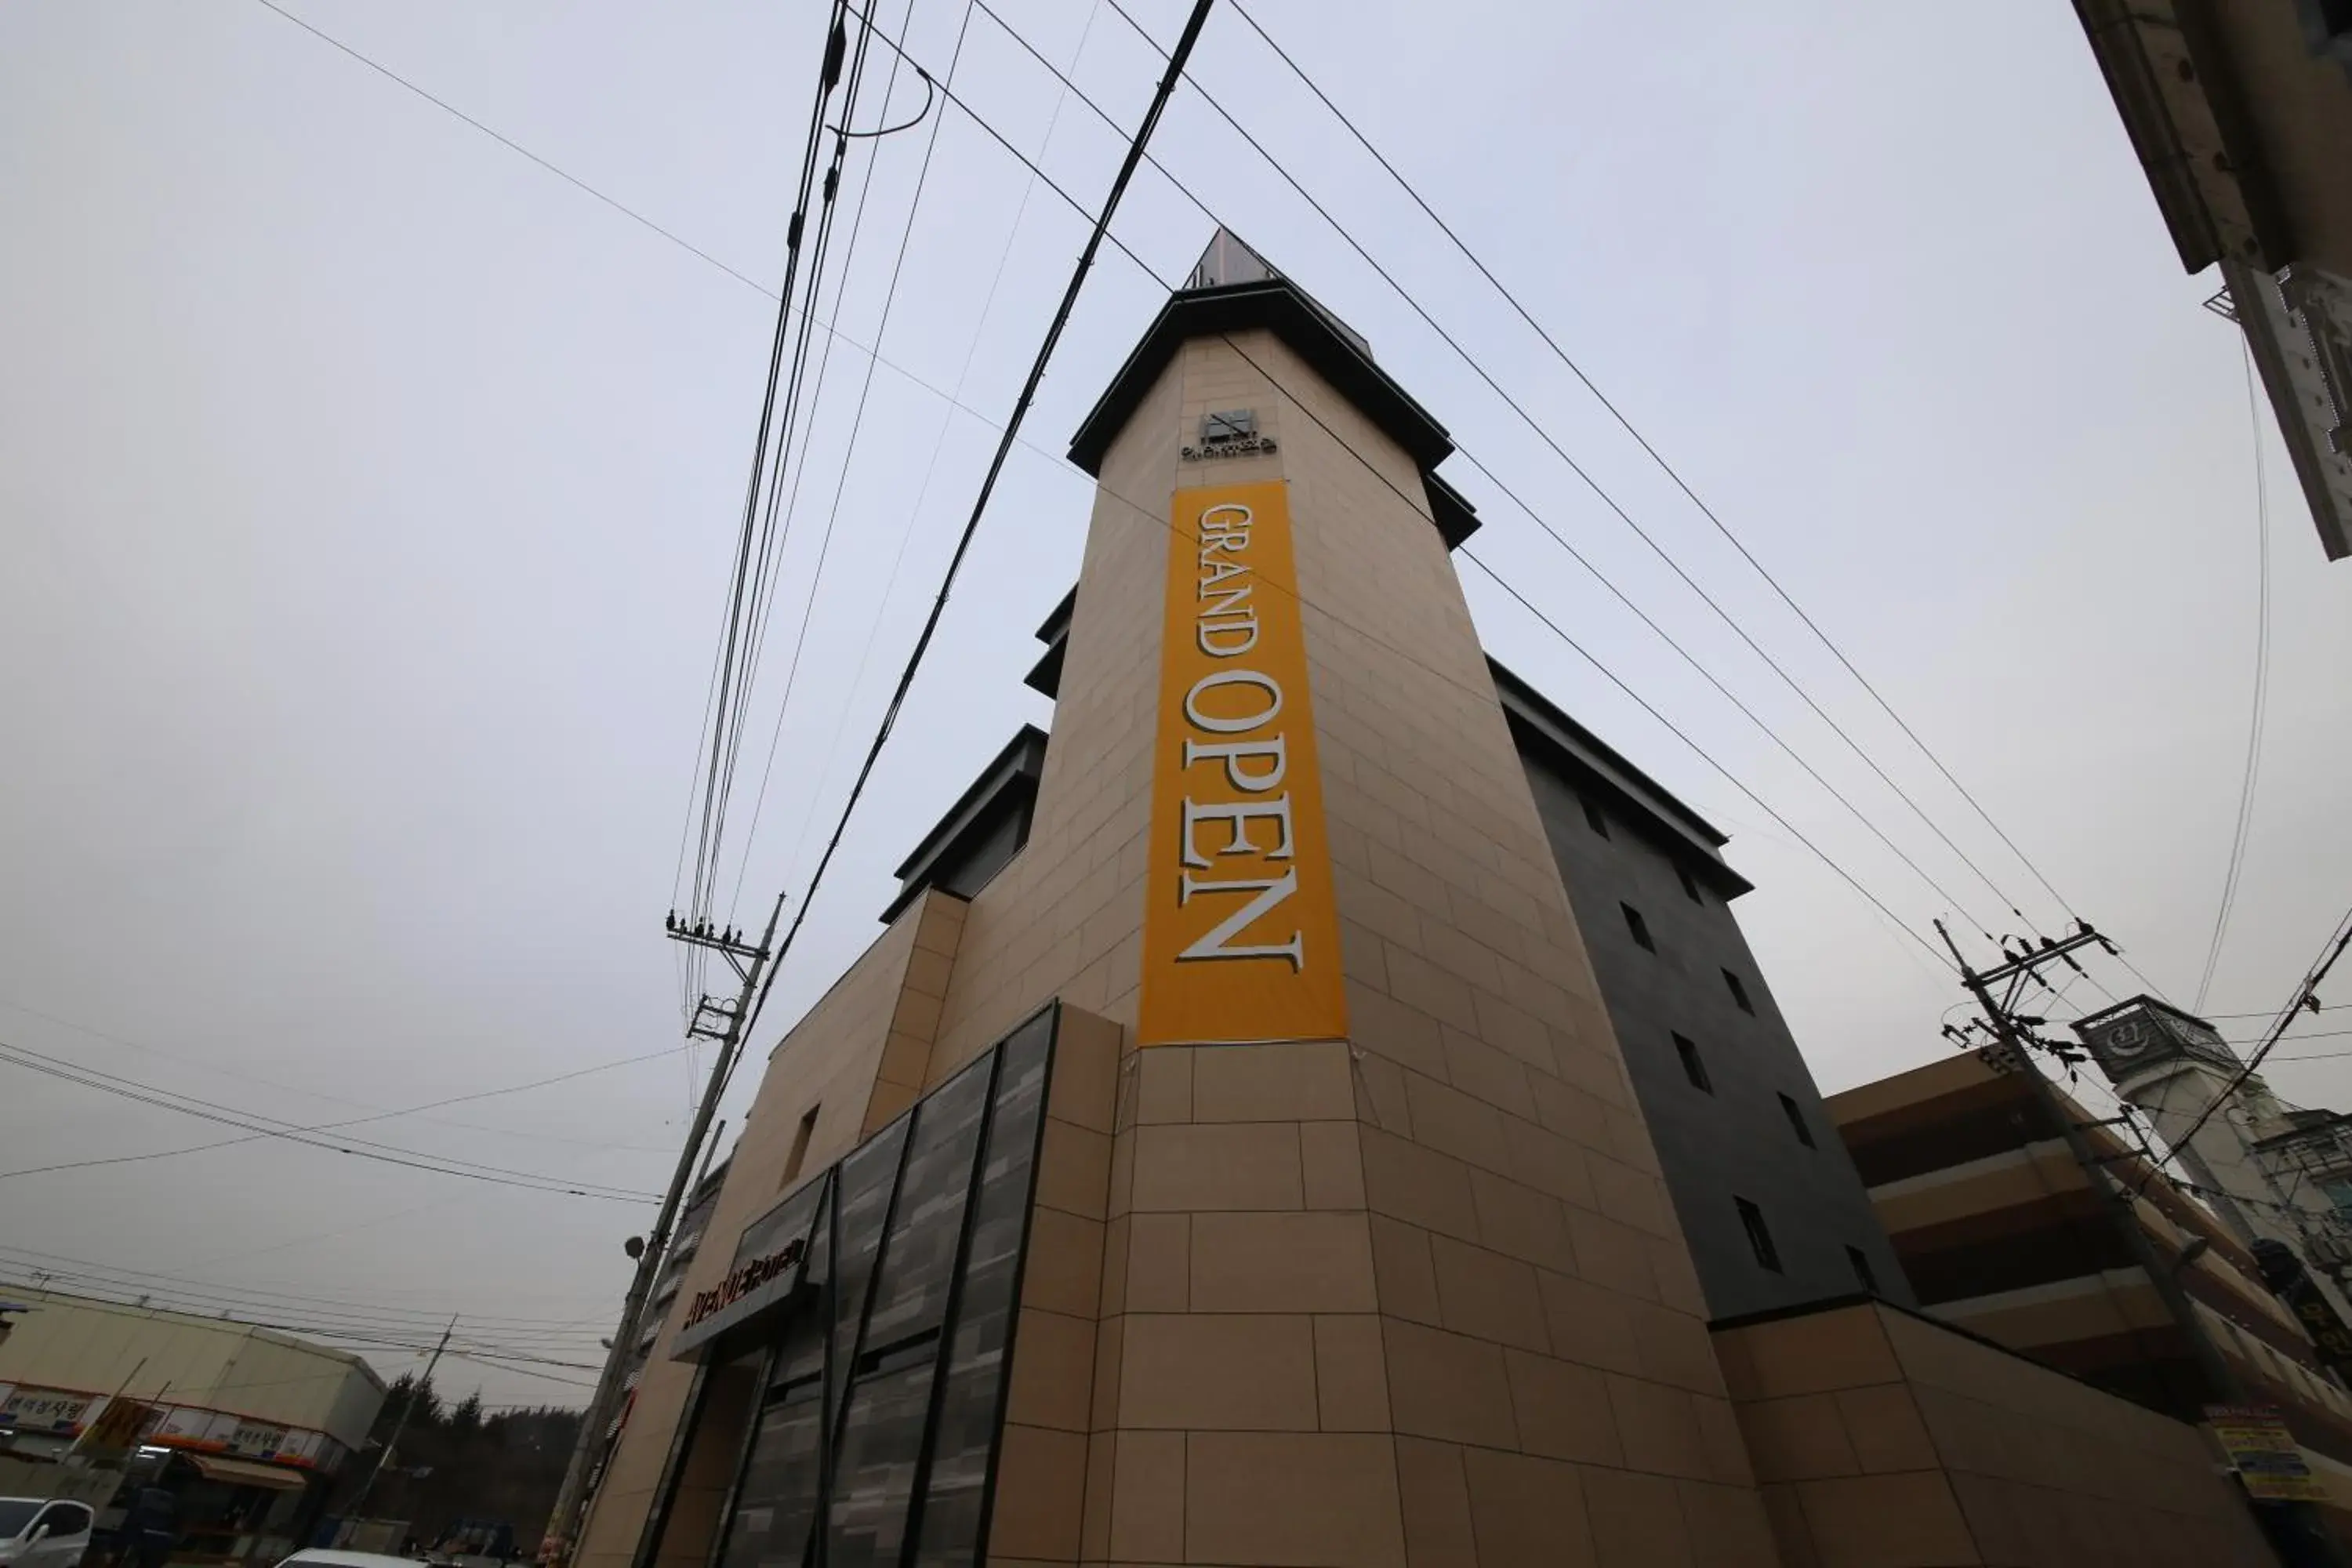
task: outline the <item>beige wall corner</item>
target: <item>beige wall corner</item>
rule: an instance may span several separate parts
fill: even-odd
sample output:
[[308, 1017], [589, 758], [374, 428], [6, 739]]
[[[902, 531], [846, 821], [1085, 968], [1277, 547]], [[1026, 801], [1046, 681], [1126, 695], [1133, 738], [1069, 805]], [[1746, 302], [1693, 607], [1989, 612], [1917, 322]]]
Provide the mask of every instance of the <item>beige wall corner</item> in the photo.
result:
[[1721, 1329], [1714, 1334], [1771, 1527], [1786, 1563], [1879, 1568], [1931, 1562], [2011, 1568], [2055, 1561], [2076, 1542], [2095, 1542], [2133, 1564], [2255, 1568], [2273, 1560], [2242, 1501], [2200, 1432], [1925, 1319], [1867, 1302]]
[[[929, 890], [908, 906], [772, 1052], [708, 1226], [709, 1245], [696, 1252], [667, 1318], [732, 1268], [735, 1237], [808, 1175], [822, 1171], [913, 1101], [930, 1047], [964, 919], [963, 900]], [[674, 1321], [665, 1321], [631, 1400], [628, 1415], [583, 1526], [578, 1568], [628, 1568], [691, 1394], [695, 1368], [667, 1356]], [[681, 1484], [664, 1540], [662, 1563], [700, 1561], [715, 1531], [727, 1479], [701, 1476], [710, 1454], [732, 1453], [749, 1411], [749, 1389], [732, 1390], [726, 1372], [717, 1370], [707, 1417], [685, 1455]]]
[[1030, 1219], [1029, 1248], [1010, 1354], [1004, 1423], [988, 1535], [990, 1562], [1076, 1563], [1087, 1528], [1106, 1233], [1109, 1203], [1111, 1143], [1123, 1030], [1097, 1016], [1065, 1005], [1060, 1013]]

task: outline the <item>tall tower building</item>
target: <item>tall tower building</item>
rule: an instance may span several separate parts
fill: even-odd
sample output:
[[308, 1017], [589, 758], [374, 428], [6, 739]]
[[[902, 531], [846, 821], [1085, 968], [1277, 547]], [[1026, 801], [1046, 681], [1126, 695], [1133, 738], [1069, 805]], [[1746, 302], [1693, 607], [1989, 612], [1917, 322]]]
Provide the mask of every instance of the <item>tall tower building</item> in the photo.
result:
[[[1070, 451], [1098, 486], [1077, 586], [1047, 622], [1034, 685], [1055, 698], [1052, 727], [1018, 735], [908, 857], [882, 935], [775, 1048], [709, 1222], [601, 1471], [579, 1558], [584, 1568], [695, 1568], [825, 1563], [1764, 1564], [1780, 1561], [1708, 1321], [1905, 1287], [1724, 903], [1744, 889], [1703, 822], [1486, 658], [1448, 553], [1477, 520], [1436, 472], [1452, 442], [1343, 322], [1222, 233], [1111, 380]], [[1588, 933], [1636, 942], [1623, 909], [1646, 910], [1645, 972]], [[1805, 1508], [1903, 1515], [1851, 1487]], [[1605, 851], [1562, 838], [1591, 828], [1580, 797], [1612, 826]], [[1706, 1088], [1689, 1077], [1676, 1036], [1704, 1053]]]
[[2344, 1137], [2341, 1116], [2291, 1107], [2279, 1100], [2260, 1075], [2242, 1075], [2244, 1065], [2211, 1024], [2143, 994], [2084, 1017], [2073, 1026], [2122, 1100], [2146, 1112], [2201, 1196], [2243, 1244], [2268, 1239], [2286, 1244], [2320, 1277], [2339, 1312], [2347, 1311], [2345, 1283], [2352, 1275], [2352, 1226], [2338, 1199], [2352, 1195], [2342, 1180], [2352, 1169], [2352, 1141]]

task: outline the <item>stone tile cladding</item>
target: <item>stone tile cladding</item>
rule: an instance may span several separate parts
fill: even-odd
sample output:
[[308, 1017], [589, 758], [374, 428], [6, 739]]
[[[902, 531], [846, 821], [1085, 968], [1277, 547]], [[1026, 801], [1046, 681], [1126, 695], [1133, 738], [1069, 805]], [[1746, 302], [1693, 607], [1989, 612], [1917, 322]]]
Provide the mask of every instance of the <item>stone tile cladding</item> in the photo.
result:
[[[1099, 490], [1031, 844], [971, 906], [926, 1081], [933, 1084], [1051, 994], [1132, 1028], [1139, 964], [1160, 606], [1173, 487], [1284, 477], [1289, 484], [1354, 1037], [1346, 1041], [1129, 1050], [1120, 1058], [1099, 1226], [1081, 1211], [1040, 1227], [1037, 1247], [1067, 1317], [1095, 1321], [1081, 1455], [1074, 1325], [1019, 1343], [1013, 1373], [1035, 1426], [1006, 1461], [1037, 1482], [1003, 1499], [992, 1561], [1315, 1565], [1772, 1564], [1778, 1558], [1706, 1329], [1695, 1278], [1460, 590], [1408, 459], [1268, 335], [1188, 344], [1109, 453]], [[1254, 406], [1276, 455], [1181, 465], [1175, 450], [1206, 411]], [[1101, 1260], [1088, 1300], [1075, 1277], [1090, 1247]], [[1053, 1518], [1079, 1497], [1075, 1530]]]
[[[961, 900], [929, 892], [907, 908], [772, 1051], [707, 1228], [676, 1300], [686, 1302], [732, 1268], [735, 1240], [748, 1224], [768, 1211], [794, 1184], [828, 1167], [911, 1101], [929, 1049], [967, 911]], [[665, 1323], [645, 1369], [619, 1442], [583, 1526], [577, 1568], [628, 1568], [689, 1394], [695, 1368], [667, 1358], [670, 1324]], [[655, 1568], [702, 1568], [732, 1474], [735, 1443], [720, 1439], [691, 1447]], [[739, 1432], [749, 1409], [750, 1389], [715, 1385], [704, 1425], [709, 1432]], [[796, 1179], [786, 1174], [796, 1131], [812, 1110], [818, 1115]]]

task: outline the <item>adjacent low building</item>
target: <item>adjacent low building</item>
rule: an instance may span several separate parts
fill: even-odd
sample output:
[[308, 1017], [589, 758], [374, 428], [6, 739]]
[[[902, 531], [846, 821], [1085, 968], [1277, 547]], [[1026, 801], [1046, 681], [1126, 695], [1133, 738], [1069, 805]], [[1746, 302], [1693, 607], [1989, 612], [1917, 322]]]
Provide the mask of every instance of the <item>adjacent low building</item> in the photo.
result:
[[[2063, 1094], [2054, 1103], [2084, 1129], [2105, 1168], [2096, 1177], [2076, 1161], [2045, 1099], [1993, 1052], [1971, 1051], [1831, 1097], [1828, 1106], [1926, 1314], [2184, 1424], [2203, 1421], [2207, 1405], [2252, 1399], [2277, 1406], [2327, 1491], [2338, 1531], [2352, 1537], [2352, 1396], [2332, 1374], [2297, 1318], [2264, 1284], [2252, 1254], [2228, 1225], [2197, 1199], [2177, 1191], [2137, 1152]], [[2149, 1255], [2160, 1259], [2190, 1304], [2194, 1321], [2182, 1321], [2146, 1265]], [[2218, 1390], [2201, 1363], [2198, 1337], [2218, 1352], [2240, 1386]], [[2111, 1180], [2126, 1192], [2145, 1243], [2129, 1236], [2115, 1199], [2103, 1186]]]
[[301, 1541], [324, 1503], [327, 1485], [360, 1448], [386, 1394], [383, 1380], [357, 1355], [250, 1324], [11, 1286], [13, 1331], [0, 1340], [0, 1462], [8, 1473], [0, 1492], [77, 1496], [102, 1506], [121, 1484], [161, 1486], [180, 1497], [184, 1559], [216, 1562], [275, 1562]]

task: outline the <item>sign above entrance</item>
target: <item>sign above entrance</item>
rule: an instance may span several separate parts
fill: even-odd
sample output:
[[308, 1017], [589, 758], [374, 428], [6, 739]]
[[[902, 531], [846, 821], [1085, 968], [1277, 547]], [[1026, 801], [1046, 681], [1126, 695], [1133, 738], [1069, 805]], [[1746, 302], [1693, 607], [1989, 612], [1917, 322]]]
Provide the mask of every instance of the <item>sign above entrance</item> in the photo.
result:
[[778, 1307], [796, 1294], [806, 1278], [808, 1248], [815, 1217], [829, 1191], [832, 1176], [829, 1173], [800, 1189], [743, 1231], [729, 1272], [712, 1285], [697, 1291], [684, 1303], [670, 1353], [675, 1359], [688, 1359], [712, 1340]]
[[1335, 1038], [1347, 1033], [1340, 958], [1286, 484], [1276, 481], [1183, 489], [1175, 494], [1165, 604], [1138, 1040], [1142, 1046]]

